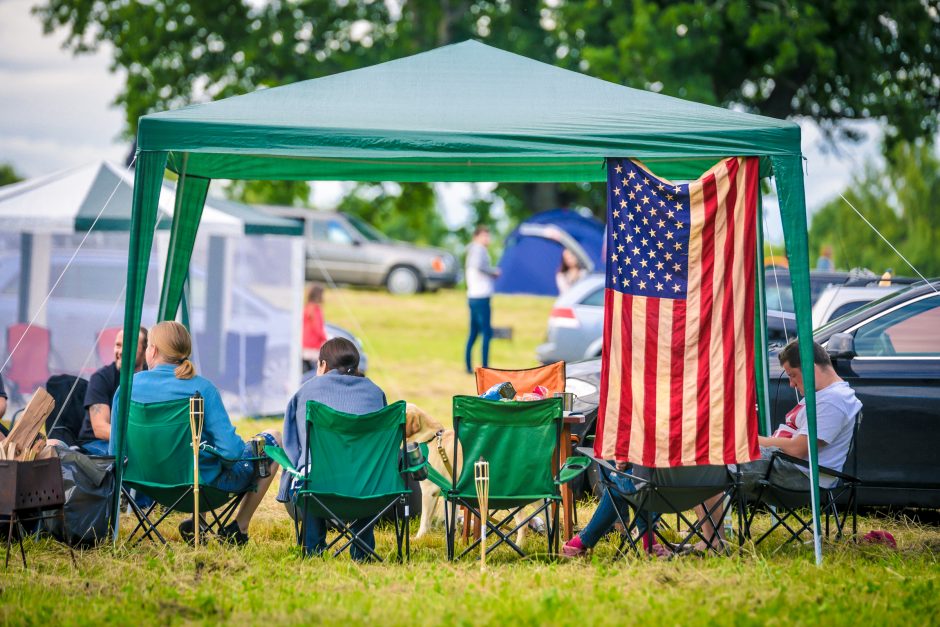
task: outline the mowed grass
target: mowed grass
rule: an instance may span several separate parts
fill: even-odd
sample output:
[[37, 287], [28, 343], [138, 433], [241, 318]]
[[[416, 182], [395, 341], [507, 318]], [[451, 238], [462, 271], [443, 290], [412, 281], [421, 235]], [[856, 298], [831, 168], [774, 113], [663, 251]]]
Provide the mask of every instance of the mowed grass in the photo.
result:
[[[746, 545], [729, 556], [658, 561], [635, 557], [617, 558], [612, 540], [604, 540], [588, 560], [554, 561], [545, 554], [544, 537], [529, 536], [525, 547], [535, 554], [523, 561], [504, 548], [490, 556], [485, 574], [472, 558], [455, 564], [446, 563], [442, 529], [413, 544], [411, 563], [355, 564], [346, 557], [302, 560], [293, 540], [293, 527], [271, 490], [253, 522], [247, 547], [232, 548], [212, 543], [196, 549], [180, 542], [175, 531], [178, 514], [167, 521], [168, 546], [118, 546], [78, 552], [74, 568], [64, 547], [48, 540], [26, 542], [31, 569], [24, 572], [16, 554], [0, 583], [0, 624], [298, 624], [609, 625], [618, 623], [683, 625], [706, 624], [937, 624], [940, 617], [940, 530], [900, 520], [861, 518], [860, 530], [886, 529], [897, 537], [899, 550], [847, 542], [826, 543], [826, 565], [815, 567], [810, 546], [780, 547], [781, 535], [756, 548]], [[372, 364], [370, 373], [392, 399], [403, 398], [417, 402], [444, 422], [449, 422], [450, 396], [473, 391], [473, 379], [461, 371], [466, 325], [464, 295], [454, 292], [395, 299], [379, 292], [341, 291], [328, 294], [327, 317], [363, 336]], [[493, 365], [512, 367], [534, 366], [533, 348], [542, 338], [550, 299], [498, 298], [494, 304], [495, 324], [514, 327], [513, 342], [494, 341]], [[393, 535], [387, 527], [377, 532], [379, 554], [393, 558]], [[238, 423], [243, 437], [278, 423], [269, 420]], [[578, 511], [582, 523], [586, 522], [595, 504], [584, 501]]]

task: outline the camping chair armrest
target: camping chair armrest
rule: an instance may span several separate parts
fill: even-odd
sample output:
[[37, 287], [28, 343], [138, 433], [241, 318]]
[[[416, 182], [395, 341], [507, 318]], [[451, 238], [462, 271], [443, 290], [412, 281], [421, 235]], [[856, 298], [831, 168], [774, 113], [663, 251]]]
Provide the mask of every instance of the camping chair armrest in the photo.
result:
[[303, 474], [297, 470], [291, 462], [283, 448], [276, 446], [266, 446], [265, 449], [266, 456], [276, 463], [286, 472], [299, 478], [303, 478]]
[[602, 459], [595, 456], [592, 449], [588, 447], [577, 447], [576, 451], [592, 461], [612, 475], [628, 479], [639, 489], [649, 483], [649, 480], [635, 475], [628, 470], [620, 470], [608, 460]]
[[590, 467], [591, 459], [585, 456], [572, 456], [567, 459], [559, 470], [558, 477], [555, 483], [559, 485], [567, 483], [579, 476]]
[[228, 464], [233, 464], [242, 461], [261, 461], [270, 456], [255, 456], [231, 458], [226, 457], [215, 447], [205, 442], [201, 442], [199, 447], [201, 451], [204, 451], [210, 454]]
[[[439, 472], [432, 466], [428, 462], [428, 447], [427, 443], [420, 443], [419, 445], [425, 460], [424, 464], [418, 465], [417, 468], [425, 466], [428, 473], [427, 479], [440, 488], [445, 494], [454, 487], [452, 480]], [[407, 469], [405, 472], [412, 469]]]
[[[847, 482], [860, 483], [858, 478], [842, 472], [820, 465], [818, 467], [820, 475], [825, 475], [837, 478]], [[776, 450], [774, 457], [801, 467], [809, 470], [809, 464], [808, 460], [792, 456]]]

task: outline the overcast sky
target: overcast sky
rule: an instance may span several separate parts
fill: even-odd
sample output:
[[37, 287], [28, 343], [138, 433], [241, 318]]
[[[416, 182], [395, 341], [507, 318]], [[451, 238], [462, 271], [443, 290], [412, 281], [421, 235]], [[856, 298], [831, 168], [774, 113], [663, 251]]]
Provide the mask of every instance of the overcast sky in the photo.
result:
[[[62, 32], [44, 37], [39, 21], [29, 13], [34, 0], [0, 0], [0, 162], [11, 163], [23, 176], [32, 177], [102, 159], [123, 162], [130, 146], [119, 139], [124, 115], [112, 103], [123, 82], [121, 75], [109, 72], [109, 55], [106, 49], [94, 56], [74, 57], [61, 49]], [[812, 123], [803, 123], [803, 151], [807, 158], [807, 202], [810, 212], [825, 204], [849, 183], [852, 171], [867, 159], [878, 155], [878, 127], [874, 124], [861, 125], [873, 138], [858, 146], [844, 147], [837, 156], [826, 150], [819, 130]], [[470, 185], [448, 184], [439, 186], [448, 224], [456, 227], [465, 221], [467, 214], [466, 202], [471, 196]], [[314, 187], [316, 205], [325, 207], [334, 202], [341, 190], [339, 185], [316, 183]], [[774, 224], [770, 229], [772, 238], [779, 238], [779, 227]]]

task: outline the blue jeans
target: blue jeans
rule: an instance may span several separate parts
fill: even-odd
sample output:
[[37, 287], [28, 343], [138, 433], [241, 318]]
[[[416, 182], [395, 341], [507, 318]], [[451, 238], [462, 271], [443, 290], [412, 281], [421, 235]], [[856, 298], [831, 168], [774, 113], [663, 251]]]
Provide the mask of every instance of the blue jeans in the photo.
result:
[[[603, 536], [609, 533], [617, 519], [617, 508], [623, 515], [624, 521], [628, 523], [629, 511], [627, 501], [616, 493], [616, 489], [626, 494], [634, 494], [637, 490], [630, 479], [618, 474], [614, 474], [601, 467], [600, 472], [615, 485], [615, 489], [611, 493], [615, 495], [612, 499], [606, 490], [592, 518], [579, 535], [583, 545], [588, 548], [593, 548]], [[655, 525], [659, 518], [659, 514], [649, 514], [641, 513], [638, 517], [636, 523], [637, 528], [641, 535], [645, 534], [650, 524], [649, 517]]]
[[[239, 494], [249, 491], [256, 483], [256, 461], [249, 459], [254, 457], [254, 451], [250, 442], [245, 442], [240, 460], [227, 467], [224, 467], [218, 477], [212, 482], [212, 486], [232, 494]], [[257, 434], [265, 439], [265, 445], [273, 447], [278, 446], [276, 439], [269, 433]]]
[[489, 343], [492, 336], [490, 298], [469, 298], [468, 302], [470, 313], [470, 329], [465, 354], [466, 368], [469, 373], [473, 373], [471, 354], [478, 335], [482, 335], [482, 367], [488, 367]]
[[80, 444], [80, 446], [86, 454], [96, 456], [110, 456], [109, 447], [109, 441], [97, 439], [95, 440], [87, 441]]

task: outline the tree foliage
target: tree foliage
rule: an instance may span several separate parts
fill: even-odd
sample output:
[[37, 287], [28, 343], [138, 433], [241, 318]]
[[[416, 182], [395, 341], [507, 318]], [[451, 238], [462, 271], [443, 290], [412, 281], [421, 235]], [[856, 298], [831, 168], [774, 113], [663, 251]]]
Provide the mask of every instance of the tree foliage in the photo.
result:
[[[722, 106], [733, 105], [775, 117], [808, 116], [832, 131], [850, 134], [839, 122], [879, 116], [887, 122], [889, 139], [911, 140], [936, 133], [940, 103], [940, 19], [936, 0], [877, 2], [844, 0], [303, 0], [261, 2], [244, 0], [165, 0], [138, 3], [125, 0], [43, 0], [35, 10], [47, 32], [62, 28], [66, 33], [65, 46], [78, 54], [106, 45], [113, 51], [113, 69], [124, 72], [127, 83], [117, 99], [126, 111], [126, 135], [133, 136], [139, 115], [358, 68], [474, 37], [504, 49], [620, 83]], [[601, 185], [501, 184], [490, 201], [503, 200], [511, 221], [557, 205], [562, 191], [574, 202], [603, 214], [605, 200]], [[308, 188], [294, 184], [268, 183], [235, 187], [234, 193], [268, 202], [298, 199]], [[421, 189], [402, 184], [403, 196], [425, 198]], [[414, 207], [402, 198], [389, 207]]]
[[[940, 206], [936, 203], [940, 195], [940, 160], [926, 141], [899, 143], [892, 148], [889, 159], [884, 167], [869, 162], [844, 193], [846, 199], [925, 276], [940, 276]], [[900, 257], [872, 231], [841, 197], [824, 206], [813, 218], [809, 235], [812, 250], [819, 251], [825, 246], [832, 246], [836, 266], [841, 268], [866, 267], [879, 273], [892, 267], [897, 274], [909, 276], [915, 274]]]
[[886, 2], [846, 0], [696, 0], [634, 0], [622, 3], [603, 0], [561, 3], [557, 11], [557, 35], [568, 65], [606, 79], [723, 107], [735, 104], [754, 112], [778, 118], [804, 115], [831, 129], [849, 133], [840, 124], [846, 120], [885, 118], [890, 137], [911, 140], [937, 133], [940, 102], [940, 15], [937, 0]]
[[18, 182], [22, 180], [22, 178], [11, 164], [4, 163], [0, 163], [0, 186], [2, 186]]

